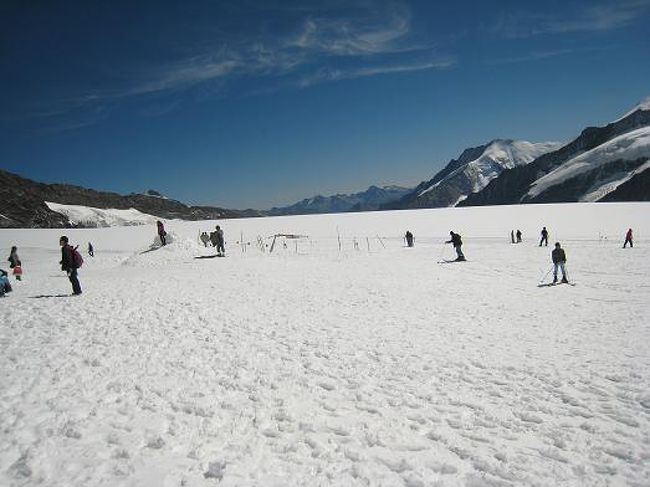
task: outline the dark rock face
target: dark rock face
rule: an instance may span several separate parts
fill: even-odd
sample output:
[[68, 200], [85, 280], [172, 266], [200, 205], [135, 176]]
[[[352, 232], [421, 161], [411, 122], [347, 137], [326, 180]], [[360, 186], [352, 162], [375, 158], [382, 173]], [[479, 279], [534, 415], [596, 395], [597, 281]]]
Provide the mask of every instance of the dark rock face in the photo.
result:
[[21, 227], [58, 228], [72, 226], [65, 215], [50, 210], [44, 202], [47, 201], [62, 204], [86, 206], [105, 209], [125, 209], [134, 208], [142, 212], [166, 219], [178, 218], [188, 220], [216, 219], [261, 216], [260, 212], [249, 210], [243, 211], [200, 206], [188, 206], [182, 203], [156, 195], [133, 194], [125, 196], [114, 193], [97, 191], [70, 185], [38, 183], [11, 173], [0, 170], [0, 221], [0, 227], [16, 228]]
[[[533, 182], [550, 172], [571, 159], [604, 143], [620, 135], [650, 124], [650, 110], [638, 110], [619, 121], [611, 123], [604, 127], [590, 127], [584, 130], [579, 137], [556, 151], [545, 154], [529, 164], [504, 171], [499, 177], [491, 181], [484, 189], [479, 192], [472, 194], [457, 206], [504, 205], [540, 202], [533, 199], [526, 199], [525, 196]], [[575, 201], [570, 198], [561, 201]]]
[[617, 189], [610, 193], [600, 200], [606, 202], [618, 202], [641, 201], [650, 201], [650, 169], [647, 169], [639, 173], [626, 182], [618, 186]]
[[311, 198], [305, 199], [293, 205], [285, 207], [275, 207], [268, 211], [270, 216], [309, 214], [334, 213], [357, 211], [370, 211], [379, 209], [386, 202], [398, 199], [412, 189], [395, 186], [389, 186], [381, 188], [376, 186], [370, 186], [366, 191], [349, 195], [345, 194], [340, 194], [326, 197], [321, 195]]

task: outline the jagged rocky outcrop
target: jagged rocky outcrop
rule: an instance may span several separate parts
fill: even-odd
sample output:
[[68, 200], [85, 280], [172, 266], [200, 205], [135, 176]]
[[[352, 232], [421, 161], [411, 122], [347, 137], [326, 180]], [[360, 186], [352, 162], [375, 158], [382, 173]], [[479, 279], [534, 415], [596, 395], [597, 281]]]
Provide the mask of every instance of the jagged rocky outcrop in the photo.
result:
[[97, 208], [125, 209], [134, 208], [142, 212], [165, 219], [201, 220], [258, 216], [262, 214], [254, 210], [243, 211], [203, 206], [189, 206], [175, 200], [162, 197], [161, 195], [141, 194], [120, 195], [116, 193], [103, 192], [72, 185], [39, 183], [5, 171], [0, 170], [0, 227], [10, 228], [27, 227], [54, 228], [67, 227], [72, 225], [65, 215], [52, 211], [44, 202], [51, 202], [70, 205], [79, 205]]

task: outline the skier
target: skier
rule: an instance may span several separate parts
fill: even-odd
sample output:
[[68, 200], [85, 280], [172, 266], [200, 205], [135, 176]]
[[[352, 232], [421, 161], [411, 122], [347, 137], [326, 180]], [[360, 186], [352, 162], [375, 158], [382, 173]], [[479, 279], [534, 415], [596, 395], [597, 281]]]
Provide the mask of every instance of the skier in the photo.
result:
[[409, 231], [407, 231], [405, 235], [405, 237], [407, 244], [408, 247], [413, 247], [414, 245], [414, 238], [413, 234]]
[[558, 267], [562, 272], [562, 283], [568, 283], [568, 280], [566, 276], [565, 264], [567, 259], [564, 251], [561, 247], [559, 242], [555, 242], [555, 247], [551, 254], [552, 260], [554, 267], [553, 276], [554, 274], [553, 284], [557, 283]]
[[62, 270], [66, 272], [72, 285], [73, 291], [73, 295], [80, 295], [82, 292], [77, 273], [77, 267], [75, 263], [74, 253], [76, 251], [69, 243], [68, 236], [61, 236], [59, 242], [62, 249], [62, 258], [60, 262]]
[[200, 239], [206, 248], [208, 243], [210, 241], [210, 237], [208, 235], [205, 231], [200, 234]]
[[522, 232], [518, 229], [516, 232], [516, 243], [521, 243], [522, 241]]
[[166, 245], [166, 231], [165, 231], [163, 223], [159, 220], [158, 222], [157, 220], [157, 231], [161, 241], [161, 245], [164, 246]]
[[545, 247], [546, 246], [548, 246], [548, 232], [545, 225], [541, 231], [541, 239], [539, 244], [540, 248], [544, 242]]
[[91, 242], [88, 242], [88, 253], [90, 257], [94, 257], [94, 249]]
[[13, 271], [14, 277], [15, 275], [16, 280], [20, 281], [22, 276], [22, 267], [20, 259], [17, 253], [17, 246], [11, 246], [10, 254], [7, 260], [9, 261], [10, 267]]
[[216, 233], [216, 241], [217, 255], [221, 257], [225, 256], [224, 240], [224, 236], [223, 231], [218, 224], [216, 227], [215, 235]]
[[462, 240], [460, 235], [451, 231], [450, 232], [451, 239], [444, 243], [452, 243], [456, 251], [457, 255], [456, 261], [464, 261], [466, 260], [461, 248], [462, 246]]
[[631, 248], [633, 248], [633, 233], [631, 228], [629, 228], [626, 234], [624, 243], [623, 248], [626, 248], [626, 246], [629, 242]]

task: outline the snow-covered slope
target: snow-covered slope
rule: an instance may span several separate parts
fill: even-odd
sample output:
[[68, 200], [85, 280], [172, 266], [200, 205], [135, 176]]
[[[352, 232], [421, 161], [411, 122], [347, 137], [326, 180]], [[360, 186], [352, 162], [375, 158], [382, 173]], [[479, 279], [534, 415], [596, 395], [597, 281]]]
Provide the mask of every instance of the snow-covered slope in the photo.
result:
[[[172, 241], [165, 248], [152, 247], [156, 225], [89, 229], [0, 230], [0, 249], [17, 245], [25, 274], [9, 296], [0, 300], [0, 486], [120, 487], [469, 486], [648, 486], [650, 439], [650, 287], [650, 204], [592, 203], [357, 213], [218, 221], [225, 231], [227, 258], [210, 258], [215, 250], [198, 245], [196, 235], [217, 222], [168, 222]], [[70, 283], [59, 267], [58, 236], [64, 231], [74, 244], [92, 241], [96, 252], [79, 271], [84, 295], [69, 298]], [[550, 248], [539, 248], [535, 240], [542, 225], [565, 247], [574, 286], [536, 287], [550, 267]], [[454, 252], [442, 243], [451, 228], [462, 233], [468, 262], [438, 266], [435, 261]], [[272, 253], [256, 242], [280, 231], [308, 235], [311, 242], [280, 246]], [[621, 249], [622, 237], [629, 226], [637, 236], [634, 248]], [[511, 246], [509, 235], [512, 227], [522, 229], [525, 243]], [[415, 248], [406, 248], [401, 237], [407, 228], [416, 235]], [[237, 245], [241, 236], [252, 245]]]
[[[591, 173], [598, 171], [608, 164], [613, 164], [617, 166], [601, 174], [589, 181], [589, 186], [582, 189], [575, 197], [581, 201], [597, 201], [639, 172], [647, 168], [650, 157], [650, 127], [643, 127], [612, 139], [568, 161], [549, 173], [534, 182], [523, 199], [532, 201], [555, 186], [565, 184], [570, 180], [576, 178], [584, 178]], [[639, 161], [638, 167], [629, 168], [623, 161]]]
[[72, 225], [78, 226], [91, 227], [127, 226], [136, 225], [145, 225], [155, 223], [158, 218], [154, 216], [143, 213], [133, 208], [125, 210], [119, 209], [107, 209], [95, 208], [79, 205], [66, 205], [46, 201], [45, 203], [51, 210], [66, 216]]
[[499, 176], [504, 170], [526, 165], [541, 155], [557, 149], [562, 145], [554, 142], [538, 143], [533, 143], [525, 141], [505, 140], [495, 140], [485, 145], [465, 150], [458, 160], [453, 160], [429, 181], [421, 184], [410, 194], [401, 199], [394, 207], [399, 208], [428, 207], [439, 207], [454, 206], [471, 194], [480, 191], [491, 181]]

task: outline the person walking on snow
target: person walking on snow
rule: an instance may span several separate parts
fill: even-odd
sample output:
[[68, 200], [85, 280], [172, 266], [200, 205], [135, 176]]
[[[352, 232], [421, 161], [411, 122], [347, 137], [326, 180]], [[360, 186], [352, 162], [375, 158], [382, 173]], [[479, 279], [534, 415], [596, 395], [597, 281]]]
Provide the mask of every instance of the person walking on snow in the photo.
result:
[[164, 246], [166, 245], [166, 232], [163, 224], [160, 220], [158, 221], [157, 222], [157, 232], [161, 242], [161, 245]]
[[521, 243], [522, 241], [522, 232], [518, 229], [516, 232], [516, 243]]
[[624, 243], [623, 248], [627, 248], [626, 247], [629, 242], [631, 248], [633, 248], [633, 233], [631, 228], [629, 228], [626, 234]]
[[225, 244], [223, 230], [221, 229], [219, 225], [218, 226], [217, 224], [215, 234], [216, 232], [216, 241], [217, 255], [222, 257], [225, 256], [225, 251], [224, 242]]
[[77, 268], [75, 263], [74, 254], [75, 251], [69, 243], [67, 236], [61, 236], [59, 242], [62, 249], [62, 258], [60, 262], [62, 270], [66, 272], [72, 285], [73, 295], [80, 295], [82, 292], [77, 273]]
[[94, 257], [94, 250], [93, 246], [91, 242], [88, 242], [88, 253], [90, 257]]
[[553, 284], [557, 283], [558, 268], [562, 270], [562, 283], [568, 283], [568, 280], [566, 276], [565, 264], [567, 259], [564, 251], [561, 247], [559, 242], [555, 242], [555, 247], [551, 254], [552, 260], [554, 267], [553, 276], [554, 274]]
[[413, 232], [407, 231], [405, 235], [405, 237], [407, 244], [408, 247], [413, 247], [414, 245], [414, 237], [412, 233]]
[[453, 246], [457, 254], [457, 258], [456, 261], [464, 261], [466, 260], [461, 248], [462, 246], [462, 240], [460, 235], [451, 231], [450, 232], [451, 239], [444, 243], [451, 243]]
[[545, 225], [541, 231], [541, 239], [539, 244], [540, 248], [544, 242], [544, 246], [548, 246], [548, 232]]
[[20, 281], [22, 276], [22, 267], [20, 259], [17, 253], [17, 246], [11, 246], [10, 254], [7, 260], [9, 261], [10, 267], [13, 271], [14, 277], [15, 275], [16, 280]]

